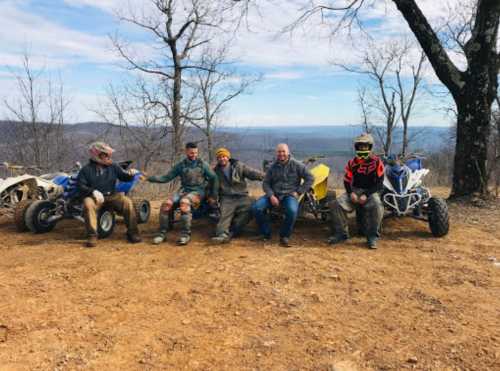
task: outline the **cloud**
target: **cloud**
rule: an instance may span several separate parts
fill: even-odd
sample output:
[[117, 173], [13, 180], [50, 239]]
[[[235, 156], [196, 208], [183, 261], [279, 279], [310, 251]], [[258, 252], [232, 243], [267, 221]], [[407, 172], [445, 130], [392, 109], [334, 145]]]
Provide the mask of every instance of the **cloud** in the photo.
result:
[[2, 16], [2, 26], [0, 30], [0, 37], [2, 41], [2, 65], [18, 66], [20, 62], [20, 56], [27, 48], [31, 55], [38, 60], [45, 59], [48, 66], [62, 66], [78, 62], [105, 63], [112, 63], [116, 61], [116, 57], [111, 53], [107, 36], [96, 36], [64, 27], [39, 16], [20, 9], [16, 1], [5, 1], [0, 4], [0, 12]]
[[300, 79], [304, 77], [304, 75], [302, 72], [294, 71], [277, 71], [279, 72], [274, 72], [263, 75], [265, 79], [290, 80], [295, 80]]
[[112, 13], [122, 5], [126, 1], [120, 0], [64, 0], [64, 4], [65, 3], [70, 6], [78, 7], [82, 8], [87, 6], [96, 8], [106, 12]]
[[306, 94], [305, 99], [313, 101], [321, 100], [321, 97], [320, 96], [312, 95], [307, 95]]

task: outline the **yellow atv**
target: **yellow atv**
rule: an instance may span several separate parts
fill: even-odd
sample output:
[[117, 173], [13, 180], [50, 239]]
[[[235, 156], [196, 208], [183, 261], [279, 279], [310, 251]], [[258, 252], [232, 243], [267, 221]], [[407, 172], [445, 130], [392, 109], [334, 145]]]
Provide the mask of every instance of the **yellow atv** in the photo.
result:
[[[312, 214], [317, 220], [326, 221], [329, 217], [329, 205], [331, 201], [335, 200], [336, 194], [334, 190], [328, 190], [328, 180], [330, 173], [330, 168], [326, 165], [321, 163], [315, 166], [312, 166], [318, 159], [324, 158], [321, 156], [306, 158], [303, 162], [309, 168], [314, 178], [313, 186], [299, 198], [299, 216], [303, 218], [307, 214]], [[273, 161], [265, 160], [263, 164], [264, 172], [268, 169]], [[273, 211], [274, 216], [278, 216]]]
[[[299, 202], [299, 216], [303, 216], [307, 213], [311, 214], [318, 220], [326, 221], [329, 216], [329, 205], [336, 197], [335, 191], [328, 189], [328, 180], [330, 173], [330, 168], [326, 165], [321, 163], [309, 169], [315, 179], [310, 190], [301, 195]], [[320, 157], [313, 157], [302, 161], [308, 166], [309, 166], [316, 162]]]

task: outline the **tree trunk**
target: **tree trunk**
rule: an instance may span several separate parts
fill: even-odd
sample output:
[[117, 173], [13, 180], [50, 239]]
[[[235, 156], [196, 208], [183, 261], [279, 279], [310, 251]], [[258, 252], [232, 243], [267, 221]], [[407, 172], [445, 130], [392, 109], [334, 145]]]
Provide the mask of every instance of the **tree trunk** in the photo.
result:
[[489, 125], [492, 103], [497, 94], [499, 63], [499, 56], [496, 48], [498, 35], [500, 8], [500, 2], [496, 0], [478, 0], [477, 7], [471, 38], [467, 42], [464, 49], [468, 64], [467, 71], [463, 72], [456, 67], [447, 54], [443, 45], [418, 6], [415, 0], [392, 0], [405, 18], [423, 49], [434, 69], [438, 77], [449, 90], [453, 97], [457, 106], [458, 115], [457, 124], [457, 138], [451, 198], [469, 195], [476, 193], [484, 194], [488, 192], [487, 155]]
[[392, 135], [393, 137], [392, 131], [392, 127], [390, 127], [390, 124], [388, 124], [386, 132], [386, 139], [384, 147], [386, 157], [387, 156], [388, 156], [392, 153], [390, 153], [392, 145]]
[[468, 195], [475, 193], [486, 194], [488, 191], [488, 183], [487, 160], [488, 150], [487, 146], [489, 141], [491, 112], [492, 100], [486, 97], [477, 90], [480, 87], [473, 87], [465, 86], [465, 95], [456, 102], [458, 114], [457, 123], [457, 138], [454, 164], [453, 183], [451, 197], [458, 197]]
[[172, 144], [173, 148], [172, 155], [172, 162], [175, 163], [180, 158], [182, 151], [182, 128], [181, 107], [182, 93], [181, 95], [182, 77], [182, 69], [178, 66], [176, 66], [174, 71], [173, 88], [172, 116], [172, 121], [173, 133]]
[[213, 134], [211, 130], [207, 130], [206, 134], [207, 140], [207, 149], [208, 153], [209, 163], [212, 164], [214, 160], [214, 154], [213, 141], [213, 137], [212, 139]]
[[[478, 193], [484, 195], [489, 193], [488, 187], [489, 177], [487, 160], [490, 140], [490, 123], [492, 111], [491, 107], [497, 95], [498, 81], [498, 57], [496, 49], [496, 43], [498, 32], [498, 20], [500, 9], [498, 2], [489, 0], [483, 0], [479, 5], [483, 7], [482, 12], [478, 12], [472, 38], [466, 44], [466, 55], [468, 62], [468, 68], [464, 75], [464, 85], [459, 94], [454, 94], [458, 114], [457, 121], [457, 138], [452, 190], [451, 197], [458, 197]], [[485, 4], [490, 4], [490, 9], [485, 8]]]

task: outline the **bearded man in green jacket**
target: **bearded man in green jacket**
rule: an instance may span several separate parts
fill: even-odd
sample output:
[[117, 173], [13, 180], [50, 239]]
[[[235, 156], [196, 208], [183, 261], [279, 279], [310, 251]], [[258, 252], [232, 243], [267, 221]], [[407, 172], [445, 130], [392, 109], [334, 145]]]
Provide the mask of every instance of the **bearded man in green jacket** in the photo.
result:
[[177, 242], [180, 245], [187, 245], [190, 241], [191, 236], [192, 208], [196, 209], [206, 196], [207, 188], [210, 187], [208, 194], [208, 202], [212, 204], [217, 196], [218, 186], [218, 180], [214, 172], [210, 169], [209, 165], [198, 157], [198, 148], [196, 143], [191, 142], [186, 144], [185, 150], [186, 158], [178, 163], [164, 176], [152, 176], [147, 178], [148, 181], [154, 183], [167, 183], [179, 177], [181, 182], [181, 188], [179, 192], [172, 195], [166, 202], [161, 205], [160, 212], [160, 227], [159, 231], [153, 240], [153, 244], [159, 244], [165, 241], [169, 223], [169, 215], [171, 210], [179, 204], [181, 215], [181, 230], [180, 237]]

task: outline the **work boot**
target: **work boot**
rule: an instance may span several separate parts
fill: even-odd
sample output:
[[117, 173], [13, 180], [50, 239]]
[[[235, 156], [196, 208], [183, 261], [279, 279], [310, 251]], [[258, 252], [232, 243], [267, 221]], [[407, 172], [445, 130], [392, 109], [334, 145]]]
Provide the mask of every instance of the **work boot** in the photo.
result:
[[87, 240], [85, 244], [85, 247], [90, 248], [96, 247], [97, 245], [97, 237], [95, 236], [88, 236]]
[[127, 239], [129, 243], [139, 243], [143, 241], [137, 232], [130, 232], [132, 233], [127, 232]]
[[367, 244], [369, 249], [377, 249], [377, 244], [378, 238], [376, 237], [368, 237], [367, 242]]
[[216, 236], [211, 239], [213, 243], [218, 244], [225, 244], [230, 242], [231, 238], [228, 234], [224, 233], [223, 234]]
[[288, 237], [280, 237], [280, 243], [279, 241], [280, 246], [287, 248], [292, 247], [292, 245]]
[[181, 235], [179, 239], [177, 240], [177, 244], [181, 246], [185, 246], [186, 245], [190, 242], [191, 236], [187, 234], [185, 235]]
[[349, 237], [348, 236], [344, 234], [339, 234], [341, 235], [334, 235], [328, 238], [328, 244], [333, 245], [339, 244], [347, 240], [348, 240]]

